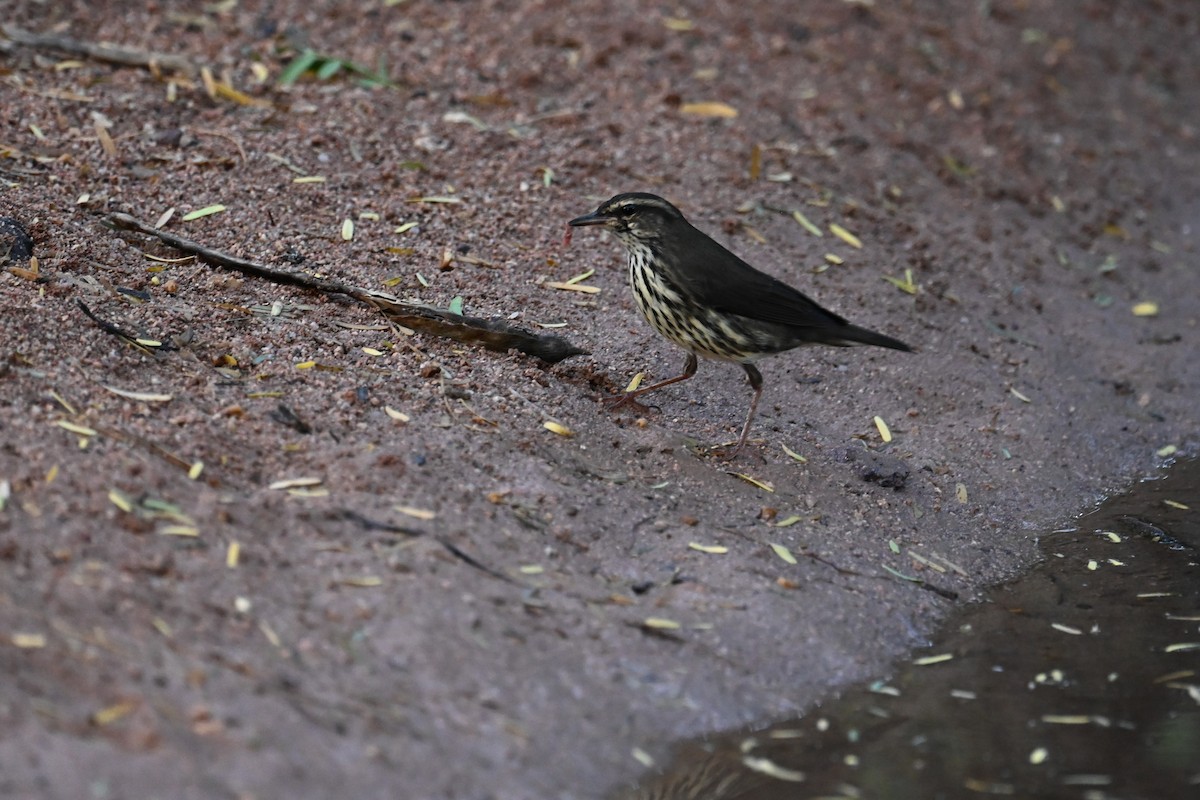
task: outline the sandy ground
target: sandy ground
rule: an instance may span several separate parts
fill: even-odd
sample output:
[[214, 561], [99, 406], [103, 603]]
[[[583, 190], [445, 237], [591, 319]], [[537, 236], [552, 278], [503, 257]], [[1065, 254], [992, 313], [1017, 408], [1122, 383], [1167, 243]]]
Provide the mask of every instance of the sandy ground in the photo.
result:
[[[0, 18], [22, 30], [186, 58], [181, 75], [0, 37], [0, 212], [31, 232], [37, 264], [17, 259], [0, 274], [0, 730], [0, 794], [15, 797], [229, 797], [598, 798], [644, 773], [634, 747], [662, 762], [676, 738], [799, 712], [923, 641], [941, 614], [1029, 563], [1035, 536], [1200, 444], [1197, 233], [1200, 228], [1200, 10], [1191, 2], [796, 3], [242, 2], [212, 6], [162, 3], [0, 3]], [[662, 391], [649, 414], [605, 412], [598, 401], [644, 371], [649, 381], [674, 375], [684, 357], [635, 315], [617, 243], [583, 231], [564, 247], [563, 225], [614, 192], [656, 191], [734, 251], [859, 323], [916, 344], [918, 355], [864, 349], [794, 352], [763, 363], [767, 388], [751, 449], [732, 465], [702, 452], [737, 435], [749, 395], [740, 368], [706, 362], [696, 380]], [[222, 271], [145, 237], [105, 229], [103, 215], [120, 210], [153, 225], [173, 208], [166, 230], [277, 269], [303, 270], [352, 284], [564, 336], [591, 353], [555, 364], [395, 330], [365, 305]], [[278, 78], [303, 47], [389, 74], [391, 86], [368, 85], [348, 70], [279, 87]], [[84, 316], [80, 300], [104, 321], [152, 344], [137, 347]], [[593, 269], [588, 293], [551, 287]], [[226, 210], [188, 221], [185, 214], [218, 203]]]

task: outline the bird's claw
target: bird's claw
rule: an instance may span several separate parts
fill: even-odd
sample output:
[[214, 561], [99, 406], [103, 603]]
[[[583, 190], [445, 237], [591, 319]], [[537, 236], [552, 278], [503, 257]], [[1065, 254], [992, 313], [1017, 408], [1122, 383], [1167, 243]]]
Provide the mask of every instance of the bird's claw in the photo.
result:
[[610, 396], [601, 399], [601, 403], [609, 410], [615, 410], [628, 407], [638, 413], [648, 413], [651, 409], [636, 399], [636, 394], [629, 392]]

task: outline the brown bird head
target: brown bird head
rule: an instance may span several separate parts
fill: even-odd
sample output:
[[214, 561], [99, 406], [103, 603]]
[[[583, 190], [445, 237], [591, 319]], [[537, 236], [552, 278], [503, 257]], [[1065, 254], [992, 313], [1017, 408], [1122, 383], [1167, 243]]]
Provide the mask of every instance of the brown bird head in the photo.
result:
[[680, 226], [690, 228], [679, 210], [665, 199], [650, 193], [635, 192], [619, 194], [602, 203], [593, 213], [570, 220], [569, 225], [573, 227], [602, 226], [613, 234], [628, 247], [647, 247], [653, 242], [663, 237], [666, 232]]

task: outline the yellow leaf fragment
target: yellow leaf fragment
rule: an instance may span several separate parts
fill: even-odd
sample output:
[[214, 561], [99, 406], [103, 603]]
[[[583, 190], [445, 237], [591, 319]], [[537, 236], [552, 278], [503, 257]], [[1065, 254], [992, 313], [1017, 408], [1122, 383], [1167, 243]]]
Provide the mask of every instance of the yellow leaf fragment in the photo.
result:
[[1149, 317], [1156, 316], [1159, 311], [1158, 303], [1146, 301], [1148, 302], [1140, 302], [1132, 306], [1132, 312], [1134, 316], [1143, 317]]
[[189, 479], [196, 480], [200, 477], [203, 472], [205, 466], [202, 461], [197, 461], [190, 466], [187, 474]]
[[573, 436], [573, 431], [567, 427], [555, 421], [546, 421], [544, 424], [544, 428], [560, 436], [567, 437]]
[[94, 120], [94, 129], [98, 140], [102, 148], [107, 155], [111, 157], [115, 157], [118, 151], [114, 141], [99, 117]]
[[830, 232], [855, 249], [862, 249], [863, 245], [860, 239], [849, 231], [836, 223], [831, 223], [829, 226]]
[[166, 525], [157, 531], [161, 535], [187, 537], [199, 537], [199, 530], [195, 526], [176, 524]]
[[361, 576], [359, 577], [351, 577], [340, 580], [340, 584], [356, 588], [371, 588], [381, 586], [383, 582], [381, 578], [376, 576]]
[[396, 511], [407, 516], [422, 520], [433, 520], [436, 516], [436, 512], [426, 509], [404, 505], [399, 505], [394, 507]]
[[663, 24], [667, 29], [678, 32], [685, 32], [693, 30], [696, 26], [691, 19], [671, 17], [662, 17]]
[[638, 747], [634, 747], [631, 751], [632, 757], [647, 768], [653, 767], [656, 763], [653, 757], [645, 751]]
[[1187, 652], [1196, 650], [1200, 650], [1200, 642], [1189, 642], [1187, 643], [1178, 643], [1169, 645], [1164, 648], [1164, 652], [1168, 653], [1183, 652]]
[[365, 346], [361, 348], [364, 353], [368, 355], [375, 356], [383, 356], [384, 352], [372, 347], [365, 347]]
[[823, 237], [823, 232], [799, 210], [793, 210], [792, 215], [793, 219], [812, 235], [816, 237]]
[[1082, 635], [1083, 631], [1077, 628], [1059, 623], [1051, 623], [1051, 627], [1061, 632], [1072, 635]]
[[406, 423], [410, 421], [411, 417], [405, 413], [393, 408], [389, 406], [385, 406], [384, 410], [388, 417], [400, 422]]
[[13, 646], [23, 649], [37, 649], [45, 647], [47, 642], [45, 635], [40, 633], [19, 632], [15, 632], [10, 635], [10, 641]]
[[192, 221], [204, 217], [220, 213], [226, 211], [226, 206], [221, 204], [215, 204], [195, 210], [184, 215], [181, 219], [184, 221]]
[[892, 435], [889, 428], [884, 420], [879, 416], [877, 414], [874, 418], [874, 422], [877, 428], [883, 442], [889, 444], [892, 440]]
[[1032, 403], [1031, 399], [1019, 391], [1014, 388], [1016, 387], [1010, 387], [1010, 393], [1015, 397], [1023, 402], [1028, 403]]
[[94, 712], [91, 716], [92, 723], [98, 726], [105, 726], [113, 723], [128, 715], [136, 708], [136, 704], [129, 701], [124, 701]]
[[296, 369], [305, 370], [314, 368], [317, 364], [317, 362], [312, 360], [298, 363], [295, 366]]
[[786, 563], [793, 565], [797, 564], [797, 560], [790, 550], [790, 549], [783, 545], [775, 543], [770, 543], [770, 546], [777, 557], [778, 557]]
[[434, 204], [459, 204], [463, 202], [462, 198], [451, 196], [422, 196], [424, 197], [413, 198], [408, 202]]
[[687, 115], [721, 118], [736, 118], [738, 114], [737, 110], [731, 106], [722, 102], [708, 101], [682, 104], [679, 109], [680, 113]]
[[968, 501], [968, 490], [964, 483], [957, 483], [955, 489], [956, 500], [961, 504], [966, 504]]
[[1164, 458], [1172, 456], [1178, 451], [1178, 447], [1174, 445], [1166, 445], [1155, 452], [1160, 457]]
[[340, 232], [341, 238], [345, 241], [352, 241], [354, 234], [354, 223], [352, 219], [346, 217], [342, 223]]
[[678, 629], [682, 626], [676, 621], [664, 618], [655, 617], [645, 618], [642, 624], [645, 628], [663, 630], [673, 630]]
[[1039, 765], [1043, 763], [1047, 760], [1049, 753], [1048, 749], [1044, 747], [1037, 747], [1029, 754], [1029, 763], [1033, 765]]
[[1176, 501], [1168, 499], [1163, 501], [1165, 505], [1169, 506], [1169, 507], [1181, 510], [1189, 510], [1189, 506], [1183, 503]]
[[689, 543], [688, 547], [691, 549], [708, 554], [723, 554], [728, 553], [728, 547], [717, 545], [705, 545], [694, 541]]
[[240, 543], [233, 541], [228, 544], [226, 555], [226, 567], [232, 569], [238, 567], [240, 559]]
[[292, 179], [292, 184], [303, 184], [324, 183], [327, 179], [323, 176], [313, 175], [311, 176], [300, 176]]
[[131, 500], [123, 493], [116, 489], [113, 489], [108, 492], [108, 499], [122, 511], [128, 513], [132, 511], [133, 507]]
[[802, 463], [807, 463], [807, 458], [790, 449], [786, 444], [781, 444], [782, 448], [787, 455], [796, 461]]
[[923, 657], [916, 659], [912, 662], [915, 666], [927, 666], [945, 662], [953, 659], [954, 655], [950, 653], [945, 653], [936, 655]]
[[645, 372], [640, 372], [635, 374], [625, 389], [625, 393], [630, 393], [637, 390], [645, 376]]
[[565, 283], [569, 285], [577, 284], [591, 277], [595, 274], [595, 269], [590, 269], [569, 279]]

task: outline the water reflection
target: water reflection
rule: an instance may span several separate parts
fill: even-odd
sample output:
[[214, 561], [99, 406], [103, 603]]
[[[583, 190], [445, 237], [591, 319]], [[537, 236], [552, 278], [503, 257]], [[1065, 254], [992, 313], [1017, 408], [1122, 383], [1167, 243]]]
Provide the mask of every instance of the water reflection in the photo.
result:
[[800, 720], [681, 745], [674, 766], [613, 800], [795, 800], [799, 798], [936, 798], [989, 797], [1113, 799], [1200, 797], [1200, 463], [1177, 464], [1164, 479], [1145, 483], [1081, 519], [1075, 531], [1047, 534], [1042, 543], [1044, 562], [1026, 577], [991, 591], [985, 601], [952, 617], [933, 645], [885, 680], [851, 690], [839, 700]]

